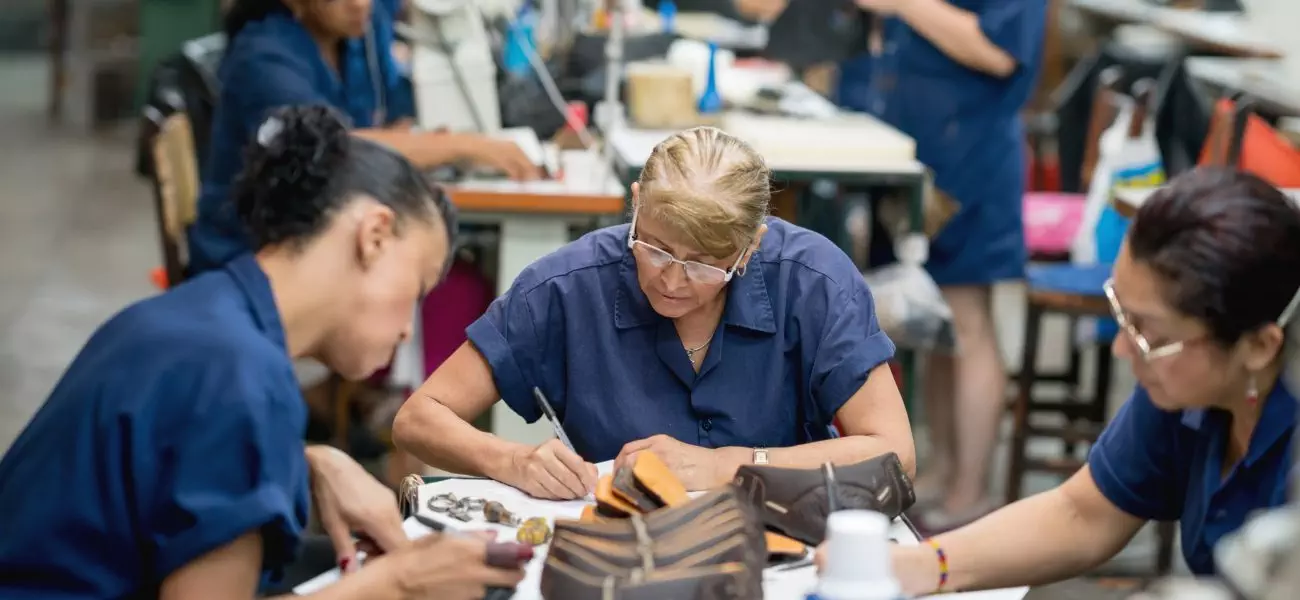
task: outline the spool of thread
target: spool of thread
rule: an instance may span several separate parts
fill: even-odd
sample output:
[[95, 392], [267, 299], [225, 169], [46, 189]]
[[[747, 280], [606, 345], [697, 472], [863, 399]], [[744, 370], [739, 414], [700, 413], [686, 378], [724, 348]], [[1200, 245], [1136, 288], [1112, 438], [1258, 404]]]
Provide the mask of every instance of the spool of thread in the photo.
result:
[[831, 513], [827, 523], [827, 553], [828, 559], [817, 587], [816, 597], [822, 600], [895, 600], [902, 597], [900, 585], [892, 573], [889, 535], [889, 519], [881, 513], [864, 510], [847, 510]]

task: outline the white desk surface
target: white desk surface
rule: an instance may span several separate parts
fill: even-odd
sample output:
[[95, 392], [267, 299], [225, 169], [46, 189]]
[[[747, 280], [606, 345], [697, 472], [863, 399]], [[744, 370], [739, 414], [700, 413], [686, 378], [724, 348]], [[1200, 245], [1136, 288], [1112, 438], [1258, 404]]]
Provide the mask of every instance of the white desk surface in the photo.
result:
[[1208, 44], [1239, 53], [1263, 56], [1281, 56], [1286, 52], [1278, 45], [1270, 42], [1253, 26], [1250, 15], [1231, 13], [1216, 13], [1157, 6], [1137, 0], [1071, 0], [1071, 6], [1081, 11], [1128, 23], [1147, 24], [1195, 43]]
[[[484, 479], [450, 479], [420, 487], [418, 505], [423, 511], [428, 498], [434, 495], [449, 492], [461, 497], [475, 497], [498, 501], [514, 512], [526, 516], [546, 516], [554, 522], [555, 518], [579, 518], [583, 507], [590, 502], [584, 500], [561, 502], [534, 499], [504, 484]], [[780, 572], [764, 573], [764, 597], [770, 600], [802, 600], [816, 583], [815, 568], [811, 567]], [[517, 589], [513, 600], [541, 600], [539, 585], [546, 552], [544, 547], [526, 568], [526, 576]], [[1020, 600], [1029, 592], [1027, 587], [979, 592], [948, 594], [933, 597], [949, 600]], [[463, 523], [431, 512], [422, 512], [426, 516], [437, 519], [455, 530], [477, 530], [492, 529], [498, 531], [500, 539], [514, 539], [516, 529], [483, 522]], [[339, 574], [336, 568], [295, 588], [297, 594], [312, 593], [338, 580]], [[902, 544], [915, 544], [919, 542], [904, 525], [896, 522], [890, 536]], [[414, 538], [429, 534], [429, 529], [409, 518], [404, 525], [408, 535]], [[597, 464], [601, 476], [612, 472], [612, 461]]]
[[[873, 117], [859, 113], [840, 113], [829, 119], [801, 119], [734, 112], [725, 114], [719, 127], [751, 144], [764, 158], [772, 171], [790, 173], [823, 173], [827, 174], [922, 173], [925, 167], [915, 159], [915, 142], [911, 138]], [[641, 168], [657, 143], [676, 132], [665, 130], [620, 129], [610, 133], [609, 140], [620, 161], [629, 168]]]
[[1300, 115], [1300, 62], [1279, 59], [1214, 57], [1190, 57], [1185, 60], [1188, 73], [1193, 77], [1221, 88], [1241, 91], [1266, 102], [1288, 110]]
[[[1114, 190], [1112, 199], [1124, 214], [1132, 214], [1159, 188], [1131, 187], [1129, 188], [1118, 188]], [[1286, 189], [1281, 190], [1290, 197], [1300, 207], [1300, 189]]]

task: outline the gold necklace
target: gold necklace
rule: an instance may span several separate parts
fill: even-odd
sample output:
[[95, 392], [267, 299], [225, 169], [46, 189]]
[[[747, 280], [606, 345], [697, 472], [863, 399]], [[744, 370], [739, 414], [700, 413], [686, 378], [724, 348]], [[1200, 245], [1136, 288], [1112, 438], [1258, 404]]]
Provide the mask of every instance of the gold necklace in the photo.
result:
[[695, 362], [695, 354], [703, 349], [708, 346], [712, 338], [712, 334], [711, 336], [702, 343], [702, 344], [694, 348], [685, 348], [685, 351], [688, 357], [688, 359], [693, 365]]

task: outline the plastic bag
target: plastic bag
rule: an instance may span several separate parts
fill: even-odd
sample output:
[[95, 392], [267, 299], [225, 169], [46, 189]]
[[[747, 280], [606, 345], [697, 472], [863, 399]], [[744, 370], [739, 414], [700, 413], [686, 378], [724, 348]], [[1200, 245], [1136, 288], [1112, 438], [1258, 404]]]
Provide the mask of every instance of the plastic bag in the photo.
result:
[[877, 319], [881, 328], [899, 348], [927, 351], [932, 350], [952, 351], [956, 349], [956, 340], [951, 311], [935, 282], [922, 266], [928, 247], [928, 239], [919, 235], [909, 235], [897, 246], [899, 262], [864, 273], [864, 278], [873, 295]]
[[[1143, 119], [1141, 131], [1135, 138], [1128, 134], [1137, 109], [1132, 98], [1120, 97], [1120, 111], [1113, 123], [1103, 133], [1099, 141], [1099, 158], [1094, 170], [1084, 210], [1084, 218], [1071, 249], [1071, 262], [1077, 265], [1114, 264], [1128, 226], [1128, 220], [1115, 209], [1112, 200], [1114, 189], [1122, 187], [1156, 188], [1166, 182], [1153, 119], [1149, 116]], [[1114, 319], [1080, 318], [1075, 338], [1081, 343], [1112, 339], [1119, 331]]]

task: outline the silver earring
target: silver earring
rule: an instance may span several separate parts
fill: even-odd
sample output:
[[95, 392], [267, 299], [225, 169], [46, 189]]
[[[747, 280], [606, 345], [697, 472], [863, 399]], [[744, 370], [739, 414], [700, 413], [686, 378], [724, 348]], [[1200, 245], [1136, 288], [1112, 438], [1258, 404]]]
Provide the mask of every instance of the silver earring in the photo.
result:
[[1256, 376], [1253, 372], [1249, 378], [1246, 398], [1248, 403], [1252, 406], [1258, 405], [1259, 399], [1259, 395]]

